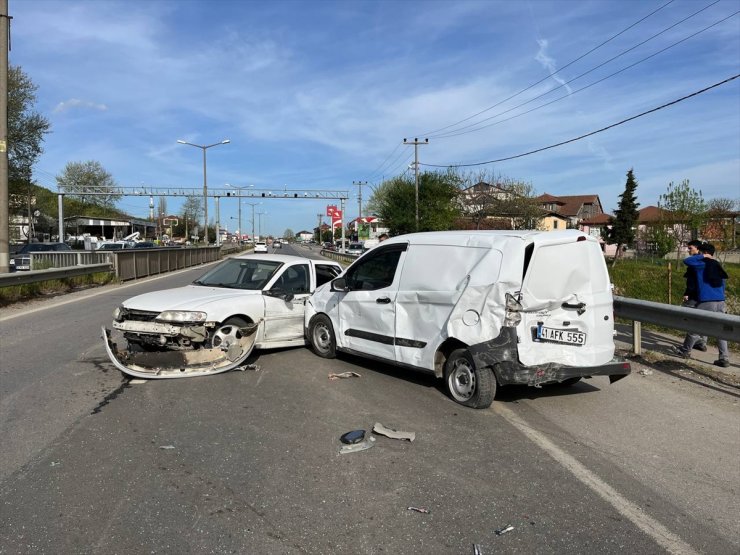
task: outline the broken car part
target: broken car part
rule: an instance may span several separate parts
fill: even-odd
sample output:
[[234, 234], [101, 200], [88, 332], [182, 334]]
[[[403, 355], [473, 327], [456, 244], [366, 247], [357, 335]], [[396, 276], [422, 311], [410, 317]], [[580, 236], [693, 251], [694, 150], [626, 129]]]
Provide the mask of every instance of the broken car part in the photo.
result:
[[393, 439], [408, 440], [409, 442], [413, 442], [415, 438], [415, 432], [408, 432], [396, 430], [387, 427], [380, 423], [375, 423], [372, 431], [377, 434], [379, 434]]
[[119, 350], [117, 343], [112, 338], [111, 331], [103, 327], [102, 332], [106, 351], [111, 361], [123, 373], [137, 378], [160, 379], [202, 376], [222, 373], [240, 367], [251, 353], [255, 343], [256, 334], [261, 321], [244, 327], [230, 326], [227, 334], [225, 326], [214, 347], [191, 350], [165, 351], [145, 351]]
[[421, 508], [410, 506], [406, 508], [408, 509], [407, 510], [421, 513], [425, 514], [429, 514], [430, 512], [429, 510], [425, 508]]
[[348, 372], [338, 373], [330, 373], [328, 376], [328, 380], [332, 380], [355, 377], [360, 377], [362, 376], [358, 373], [353, 371], [346, 371]]
[[340, 449], [339, 454], [353, 453], [366, 450], [372, 447], [375, 443], [375, 438], [371, 435], [364, 440], [358, 443], [347, 445], [343, 445]]
[[340, 437], [340, 441], [344, 444], [355, 444], [360, 442], [364, 439], [366, 434], [365, 430], [354, 430], [344, 434]]
[[502, 528], [501, 529], [495, 530], [495, 534], [499, 536], [514, 530], [514, 526], [509, 524]]

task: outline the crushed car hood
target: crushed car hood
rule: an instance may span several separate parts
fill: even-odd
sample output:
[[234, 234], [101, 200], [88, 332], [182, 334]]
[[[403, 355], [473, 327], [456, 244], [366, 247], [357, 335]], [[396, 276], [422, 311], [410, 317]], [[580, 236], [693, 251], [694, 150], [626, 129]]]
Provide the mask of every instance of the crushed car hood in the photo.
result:
[[220, 302], [233, 298], [244, 299], [245, 296], [261, 296], [262, 290], [230, 289], [226, 288], [192, 285], [183, 287], [148, 293], [130, 298], [122, 304], [127, 308], [150, 311], [179, 310], [186, 310], [191, 311], [200, 310], [215, 302]]

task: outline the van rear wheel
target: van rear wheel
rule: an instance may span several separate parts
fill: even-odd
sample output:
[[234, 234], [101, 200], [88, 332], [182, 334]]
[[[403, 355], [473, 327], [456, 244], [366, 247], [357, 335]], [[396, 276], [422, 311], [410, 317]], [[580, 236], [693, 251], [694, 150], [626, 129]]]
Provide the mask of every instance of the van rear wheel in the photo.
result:
[[450, 395], [455, 401], [465, 406], [481, 409], [489, 407], [494, 399], [497, 385], [493, 372], [490, 367], [476, 368], [471, 355], [467, 349], [461, 348], [453, 351], [449, 356], [445, 365], [445, 378]]

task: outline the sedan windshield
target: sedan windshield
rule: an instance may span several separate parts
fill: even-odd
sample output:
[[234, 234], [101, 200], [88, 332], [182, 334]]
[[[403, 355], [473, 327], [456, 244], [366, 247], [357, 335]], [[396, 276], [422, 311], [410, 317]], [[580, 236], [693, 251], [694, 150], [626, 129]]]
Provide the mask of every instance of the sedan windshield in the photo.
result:
[[193, 283], [201, 286], [234, 288], [252, 290], [259, 290], [263, 289], [283, 263], [274, 261], [258, 260], [251, 259], [249, 260], [234, 258], [224, 262], [204, 275]]

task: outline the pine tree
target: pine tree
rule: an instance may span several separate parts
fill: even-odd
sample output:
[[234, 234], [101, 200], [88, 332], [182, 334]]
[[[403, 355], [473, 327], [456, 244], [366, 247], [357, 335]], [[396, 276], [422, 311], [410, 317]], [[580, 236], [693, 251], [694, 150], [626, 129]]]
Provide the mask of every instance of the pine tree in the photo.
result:
[[607, 237], [608, 244], [616, 244], [617, 247], [612, 266], [615, 265], [623, 246], [632, 246], [635, 236], [635, 228], [638, 218], [638, 211], [639, 203], [636, 202], [636, 197], [635, 192], [638, 184], [634, 177], [632, 168], [627, 173], [627, 179], [624, 192], [620, 196], [618, 207], [613, 217], [609, 221], [610, 227]]

